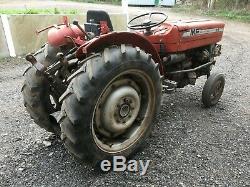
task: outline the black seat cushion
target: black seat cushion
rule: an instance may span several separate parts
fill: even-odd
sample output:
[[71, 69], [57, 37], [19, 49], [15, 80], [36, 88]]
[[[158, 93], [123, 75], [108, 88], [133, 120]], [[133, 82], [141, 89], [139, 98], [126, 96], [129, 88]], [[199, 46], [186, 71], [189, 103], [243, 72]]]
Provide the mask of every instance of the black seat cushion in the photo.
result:
[[107, 12], [100, 10], [91, 10], [87, 11], [87, 23], [91, 23], [100, 24], [100, 21], [106, 21], [107, 23], [108, 28], [109, 26], [110, 31], [113, 31], [113, 28], [112, 23], [110, 19], [110, 17]]

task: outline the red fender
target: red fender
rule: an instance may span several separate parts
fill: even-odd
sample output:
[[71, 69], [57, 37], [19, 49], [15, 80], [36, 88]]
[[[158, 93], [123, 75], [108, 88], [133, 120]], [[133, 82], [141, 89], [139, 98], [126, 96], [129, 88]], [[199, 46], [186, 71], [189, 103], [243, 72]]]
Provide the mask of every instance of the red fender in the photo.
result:
[[86, 56], [91, 53], [103, 50], [106, 47], [114, 45], [129, 44], [140, 48], [146, 52], [146, 53], [151, 54], [154, 61], [159, 64], [160, 71], [163, 76], [164, 74], [164, 67], [160, 57], [157, 51], [153, 45], [144, 37], [135, 33], [125, 32], [112, 32], [101, 36], [92, 40], [87, 43], [83, 45], [78, 49], [76, 54], [77, 58], [81, 58], [83, 55]]

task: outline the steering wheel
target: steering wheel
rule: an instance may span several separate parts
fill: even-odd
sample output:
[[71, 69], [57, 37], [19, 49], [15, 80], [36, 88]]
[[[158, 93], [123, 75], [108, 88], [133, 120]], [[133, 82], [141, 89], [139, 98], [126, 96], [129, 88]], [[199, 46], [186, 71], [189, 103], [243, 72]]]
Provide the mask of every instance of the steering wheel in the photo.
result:
[[[150, 31], [151, 28], [159, 25], [166, 21], [168, 17], [167, 15], [161, 12], [152, 12], [143, 14], [140, 15], [135, 17], [129, 21], [127, 27], [130, 29], [134, 30], [138, 30], [147, 29], [145, 30]], [[151, 19], [152, 15], [161, 15], [162, 17], [163, 18], [159, 21], [153, 22]], [[140, 18], [143, 18], [141, 17], [146, 17], [146, 18], [143, 23], [139, 24], [131, 24], [131, 23]]]

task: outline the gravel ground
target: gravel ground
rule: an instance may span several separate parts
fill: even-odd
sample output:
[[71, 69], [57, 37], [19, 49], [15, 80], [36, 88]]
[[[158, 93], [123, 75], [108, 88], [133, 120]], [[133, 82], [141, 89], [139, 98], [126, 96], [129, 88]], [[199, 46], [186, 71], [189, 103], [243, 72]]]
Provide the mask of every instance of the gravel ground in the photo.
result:
[[[195, 86], [189, 86], [170, 95], [164, 95], [158, 122], [152, 136], [147, 142], [147, 146], [133, 158], [136, 159], [151, 160], [147, 174], [141, 177], [138, 173], [123, 172], [119, 173], [112, 172], [101, 173], [84, 163], [80, 163], [67, 153], [61, 142], [52, 135], [39, 128], [30, 118], [23, 106], [20, 90], [23, 80], [22, 73], [28, 65], [22, 58], [0, 60], [0, 164], [0, 186], [102, 186], [106, 185], [120, 186], [131, 185], [146, 186], [150, 185], [181, 186], [250, 186], [250, 70], [249, 66], [250, 52], [250, 25], [231, 22], [227, 22], [227, 28], [222, 42], [223, 46], [222, 54], [218, 59], [214, 72], [223, 72], [226, 76], [226, 86], [221, 100], [216, 107], [205, 109], [200, 102], [201, 92], [206, 78], [201, 78]], [[172, 17], [182, 17], [183, 15], [176, 15], [172, 13]]]

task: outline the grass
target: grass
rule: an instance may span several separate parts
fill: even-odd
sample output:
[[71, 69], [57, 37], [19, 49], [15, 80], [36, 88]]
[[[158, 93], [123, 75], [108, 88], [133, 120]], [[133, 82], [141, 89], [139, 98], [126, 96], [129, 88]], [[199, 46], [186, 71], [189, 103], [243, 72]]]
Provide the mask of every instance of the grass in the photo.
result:
[[172, 9], [176, 12], [183, 12], [189, 14], [194, 14], [210, 16], [214, 17], [223, 18], [227, 19], [240, 21], [242, 22], [246, 22], [250, 23], [250, 11], [246, 9], [240, 10], [225, 10], [227, 9], [220, 10], [218, 9], [214, 10], [210, 10], [200, 9], [199, 7], [191, 6], [176, 6]]
[[[52, 8], [40, 9], [33, 8], [29, 9], [0, 9], [0, 14], [79, 14], [80, 12], [80, 10], [76, 9], [64, 9]], [[119, 5], [121, 4], [121, 0], [66, 0], [69, 1], [82, 2], [89, 3], [106, 4], [110, 4]]]
[[246, 10], [219, 10], [215, 11], [208, 11], [204, 12], [205, 15], [217, 17], [221, 17], [226, 18], [232, 20], [237, 20], [250, 23], [250, 11]]
[[104, 4], [110, 4], [117, 5], [121, 5], [121, 0], [67, 0], [67, 1], [82, 2], [89, 3]]
[[41, 9], [37, 9], [31, 8], [33, 9], [0, 9], [0, 14], [79, 14], [79, 10], [73, 9], [59, 9], [55, 8]]

